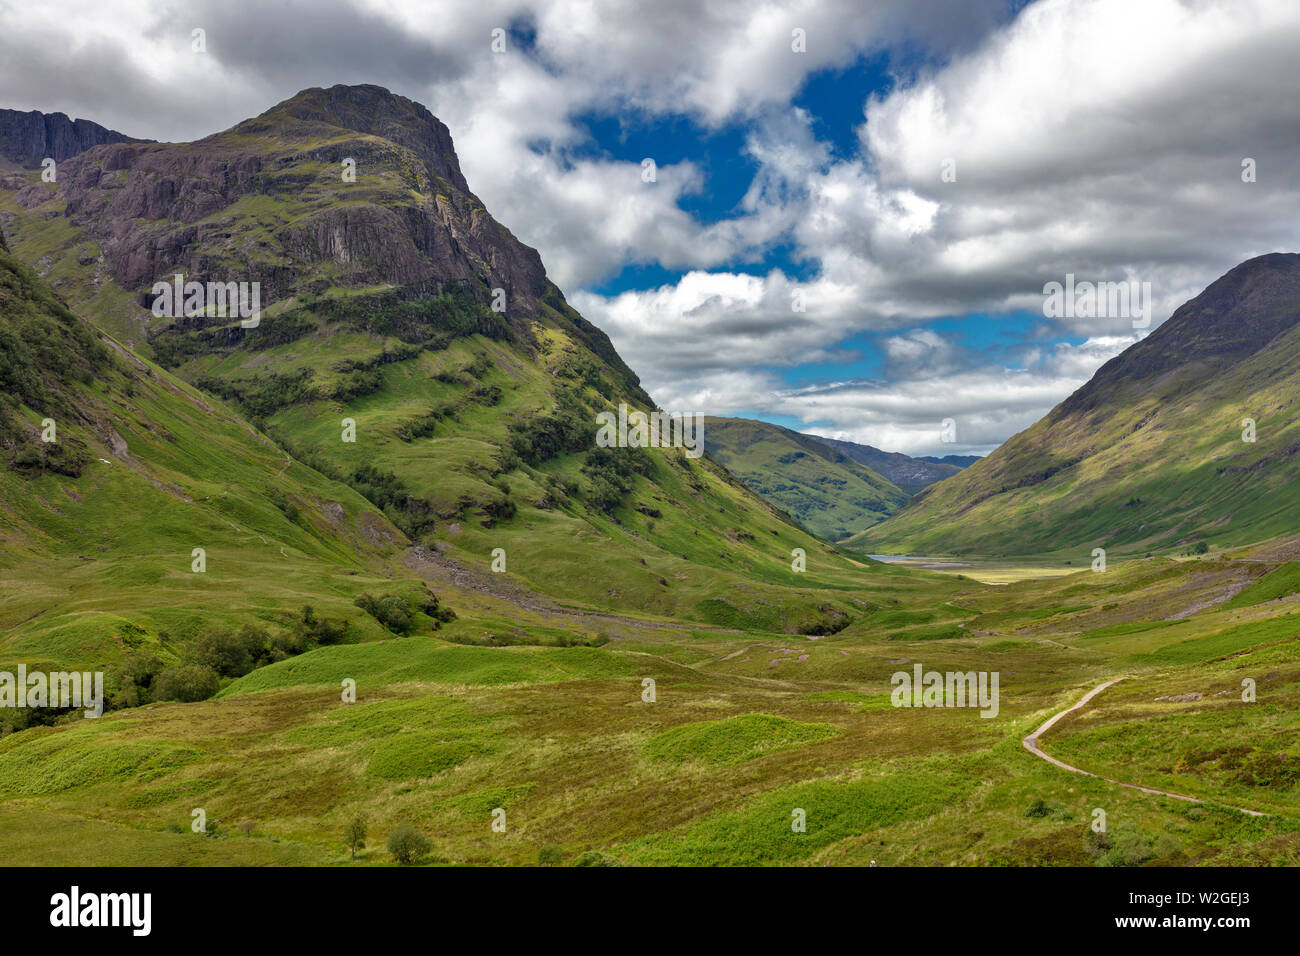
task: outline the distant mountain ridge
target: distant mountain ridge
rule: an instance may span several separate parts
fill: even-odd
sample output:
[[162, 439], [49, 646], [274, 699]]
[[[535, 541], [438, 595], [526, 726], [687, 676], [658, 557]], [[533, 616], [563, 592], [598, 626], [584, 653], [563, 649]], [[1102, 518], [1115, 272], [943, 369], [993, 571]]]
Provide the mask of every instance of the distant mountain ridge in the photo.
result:
[[968, 467], [978, 460], [983, 456], [967, 455], [948, 455], [943, 457], [927, 456], [920, 456], [915, 460], [938, 464], [952, 465], [960, 468]]
[[836, 450], [847, 457], [866, 466], [886, 478], [909, 495], [913, 495], [930, 485], [956, 474], [973, 461], [978, 460], [977, 456], [950, 456], [946, 459], [926, 458], [916, 458], [900, 453], [891, 453], [869, 446], [841, 440], [810, 436]]
[[710, 417], [705, 419], [704, 438], [708, 454], [734, 474], [743, 484], [789, 514], [810, 531], [829, 540], [841, 540], [881, 520], [901, 507], [909, 495], [891, 481], [813, 436], [803, 434], [769, 423], [744, 419]]
[[49, 158], [59, 162], [77, 155], [95, 146], [114, 143], [143, 142], [83, 118], [74, 120], [62, 112], [49, 113], [0, 109], [0, 158], [21, 167], [38, 167], [44, 159]]

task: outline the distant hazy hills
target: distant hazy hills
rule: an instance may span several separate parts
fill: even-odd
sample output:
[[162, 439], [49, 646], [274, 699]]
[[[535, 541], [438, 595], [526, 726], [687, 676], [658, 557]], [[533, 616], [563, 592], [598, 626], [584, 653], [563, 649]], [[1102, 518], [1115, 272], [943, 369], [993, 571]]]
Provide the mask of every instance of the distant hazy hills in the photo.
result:
[[887, 522], [869, 529], [854, 543], [870, 550], [1007, 555], [1076, 551], [1085, 556], [1096, 546], [1134, 552], [1183, 549], [1200, 541], [1227, 547], [1296, 533], [1300, 528], [1300, 496], [1295, 493], [1300, 457], [1300, 254], [1269, 254], [1238, 265], [1176, 311], [1164, 325], [1101, 367], [1091, 380], [1042, 419], [954, 478], [921, 492]]
[[949, 462], [912, 458], [903, 454], [883, 452], [872, 447], [808, 435], [765, 422], [728, 418], [707, 418], [704, 442], [709, 453], [751, 489], [794, 516], [804, 527], [829, 540], [842, 540], [880, 521], [899, 509], [913, 492], [959, 472], [962, 467]]
[[921, 489], [955, 474], [976, 460], [977, 456], [949, 456], [945, 458], [915, 458], [899, 453], [885, 452], [873, 447], [850, 442], [813, 436], [817, 440], [833, 448], [852, 460], [864, 465], [886, 478], [911, 496]]
[[786, 511], [810, 531], [831, 540], [841, 539], [888, 516], [902, 506], [909, 496], [892, 482], [813, 437], [760, 421], [709, 417], [705, 423], [705, 444], [709, 454], [751, 489]]

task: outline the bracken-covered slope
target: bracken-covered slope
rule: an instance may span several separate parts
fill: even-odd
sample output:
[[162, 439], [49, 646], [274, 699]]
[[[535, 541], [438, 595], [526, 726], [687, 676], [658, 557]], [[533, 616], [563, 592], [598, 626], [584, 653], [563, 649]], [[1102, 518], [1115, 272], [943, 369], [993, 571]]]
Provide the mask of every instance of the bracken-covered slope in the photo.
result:
[[[296, 458], [363, 495], [418, 546], [411, 559], [421, 572], [450, 565], [503, 581], [488, 570], [500, 548], [510, 579], [569, 601], [614, 610], [789, 632], [833, 630], [855, 613], [852, 601], [816, 589], [818, 573], [855, 573], [861, 566], [807, 534], [707, 458], [690, 458], [679, 449], [595, 448], [596, 413], [622, 404], [647, 410], [654, 405], [604, 334], [576, 313], [546, 276], [538, 255], [492, 218], [465, 184], [446, 128], [422, 106], [374, 86], [309, 89], [255, 118], [192, 144], [102, 144], [62, 163], [57, 183], [43, 183], [35, 173], [2, 180], [0, 212], [14, 251], [105, 331], [188, 382], [227, 401]], [[256, 329], [214, 314], [153, 316], [153, 285], [178, 273], [197, 281], [259, 282], [263, 311]], [[809, 553], [808, 573], [792, 570], [793, 549]]]
[[[918, 494], [901, 512], [853, 540], [853, 546], [873, 551], [1007, 555], [1055, 552], [1087, 554], [1096, 546], [1129, 553], [1180, 550], [1196, 544], [1235, 546], [1291, 534], [1300, 526], [1300, 498], [1293, 493], [1300, 466], [1300, 254], [1269, 254], [1241, 263], [1177, 310], [1160, 328], [1101, 367], [1094, 377], [1046, 417], [958, 475]], [[1255, 423], [1255, 441], [1244, 440], [1248, 418]]]
[[874, 524], [900, 508], [908, 495], [889, 480], [818, 438], [760, 421], [711, 417], [706, 419], [705, 442], [710, 454], [752, 490], [792, 515], [804, 527], [827, 540], [838, 541]]

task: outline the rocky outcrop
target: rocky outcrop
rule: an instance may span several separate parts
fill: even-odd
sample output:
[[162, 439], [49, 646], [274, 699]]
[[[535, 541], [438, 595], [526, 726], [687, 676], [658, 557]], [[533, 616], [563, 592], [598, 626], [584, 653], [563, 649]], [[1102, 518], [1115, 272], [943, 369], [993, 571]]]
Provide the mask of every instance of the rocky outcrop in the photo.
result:
[[22, 112], [0, 108], [0, 156], [14, 164], [25, 167], [38, 167], [46, 157], [61, 162], [99, 145], [140, 141], [85, 119], [73, 120], [63, 113]]
[[[333, 285], [356, 288], [391, 285], [408, 297], [435, 294], [452, 284], [490, 302], [494, 289], [503, 289], [510, 319], [532, 318], [550, 287], [539, 256], [489, 215], [465, 183], [447, 128], [422, 106], [373, 85], [308, 90], [227, 131], [190, 144], [116, 144], [77, 156], [61, 167], [56, 192], [64, 200], [64, 214], [100, 247], [116, 282], [146, 299], [153, 284], [178, 272], [200, 281], [259, 281], [264, 304]], [[48, 184], [32, 184], [21, 190], [18, 201], [36, 213], [55, 196]], [[347, 159], [356, 173], [352, 180], [343, 176]]]

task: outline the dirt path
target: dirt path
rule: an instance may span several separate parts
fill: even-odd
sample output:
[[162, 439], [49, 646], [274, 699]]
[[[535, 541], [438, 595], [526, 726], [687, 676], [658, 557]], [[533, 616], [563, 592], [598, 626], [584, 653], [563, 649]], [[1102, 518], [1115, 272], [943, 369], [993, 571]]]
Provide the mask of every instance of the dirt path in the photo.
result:
[[[1149, 794], [1160, 795], [1192, 803], [1205, 803], [1203, 799], [1124, 782], [1070, 765], [1045, 753], [1039, 743], [1039, 737], [1067, 715], [1083, 707], [1096, 696], [1114, 684], [1125, 678], [1119, 677], [1105, 682], [1086, 694], [1072, 706], [1054, 715], [1022, 740], [1024, 747], [1030, 752], [1056, 766], [1068, 771], [1098, 778], [1117, 785]], [[1242, 813], [1253, 816], [1266, 816], [1263, 812], [1237, 807], [1228, 807]]]

